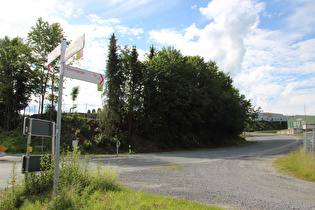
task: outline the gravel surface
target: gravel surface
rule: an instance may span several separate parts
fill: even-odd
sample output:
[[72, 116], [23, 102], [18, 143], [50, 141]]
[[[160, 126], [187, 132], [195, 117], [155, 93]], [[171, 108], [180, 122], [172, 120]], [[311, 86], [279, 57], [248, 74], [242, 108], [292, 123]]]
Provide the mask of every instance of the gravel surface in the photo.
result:
[[180, 198], [205, 204], [218, 206], [229, 209], [315, 209], [315, 183], [301, 180], [277, 173], [275, 168], [272, 165], [276, 156], [265, 155], [256, 156], [231, 159], [216, 159], [207, 161], [181, 164], [183, 167], [181, 171], [169, 170], [157, 170], [157, 168], [128, 170], [120, 172], [120, 178], [126, 187], [137, 190], [140, 189], [148, 193], [157, 194], [167, 196], [174, 198]]

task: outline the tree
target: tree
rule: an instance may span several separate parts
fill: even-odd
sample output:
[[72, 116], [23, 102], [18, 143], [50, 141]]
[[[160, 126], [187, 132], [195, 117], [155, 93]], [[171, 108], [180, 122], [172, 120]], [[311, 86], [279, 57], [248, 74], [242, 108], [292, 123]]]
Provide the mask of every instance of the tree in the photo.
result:
[[74, 103], [78, 96], [80, 88], [79, 86], [74, 86], [72, 89], [71, 93], [70, 93], [72, 101], [73, 101], [73, 105], [70, 109], [70, 113], [71, 113], [71, 109], [75, 110], [74, 109], [78, 106], [74, 104]]
[[0, 40], [0, 108], [1, 112], [0, 121], [0, 125], [4, 127], [7, 131], [13, 129], [17, 126], [18, 120], [19, 111], [27, 107], [30, 100], [31, 95], [34, 90], [34, 84], [38, 84], [38, 80], [36, 80], [37, 72], [32, 70], [32, 63], [34, 62], [31, 49], [27, 44], [24, 44], [22, 39], [17, 37], [12, 39], [12, 40], [6, 36], [5, 38]]
[[124, 82], [123, 73], [119, 67], [118, 49], [116, 43], [117, 41], [115, 37], [114, 33], [110, 36], [109, 48], [109, 52], [107, 57], [106, 72], [106, 88], [104, 94], [107, 98], [104, 109], [106, 117], [106, 122], [104, 123], [107, 127], [108, 136], [117, 135], [120, 129], [121, 123], [122, 118], [121, 117], [123, 106], [123, 94], [122, 89]]
[[142, 86], [143, 78], [143, 67], [142, 63], [138, 59], [138, 54], [137, 50], [135, 46], [130, 49], [126, 46], [125, 48], [121, 50], [120, 59], [120, 68], [123, 72], [124, 84], [123, 90], [124, 106], [124, 113], [126, 121], [125, 124], [127, 124], [128, 130], [128, 139], [130, 140], [133, 127], [133, 123], [137, 117], [138, 110], [141, 109], [142, 94], [143, 84]]
[[33, 48], [33, 53], [36, 57], [36, 67], [40, 73], [39, 75], [40, 81], [36, 90], [36, 92], [40, 97], [40, 106], [39, 113], [43, 115], [45, 101], [47, 98], [47, 89], [50, 88], [51, 90], [51, 95], [48, 96], [52, 109], [54, 109], [54, 102], [57, 100], [54, 94], [58, 92], [58, 78], [54, 76], [59, 72], [59, 68], [57, 65], [58, 61], [56, 60], [49, 65], [55, 70], [53, 71], [49, 71], [47, 66], [45, 66], [46, 58], [49, 53], [56, 47], [60, 44], [60, 40], [64, 37], [63, 29], [61, 27], [59, 23], [54, 23], [50, 25], [47, 21], [45, 21], [40, 17], [38, 19], [35, 27], [31, 26], [31, 30], [28, 34], [28, 44]]
[[211, 61], [205, 63], [204, 59], [198, 56], [184, 56], [176, 49], [170, 47], [161, 49], [152, 59], [146, 60], [146, 68], [144, 86], [144, 105], [142, 123], [143, 133], [148, 137], [152, 139], [156, 139], [161, 145], [189, 147], [194, 146], [215, 146], [227, 144], [231, 144], [238, 136], [242, 131], [250, 104], [232, 85], [233, 82], [229, 75], [219, 71], [216, 63]]
[[156, 53], [156, 50], [153, 45], [150, 47], [150, 52], [148, 56], [149, 60], [152, 60], [154, 57]]

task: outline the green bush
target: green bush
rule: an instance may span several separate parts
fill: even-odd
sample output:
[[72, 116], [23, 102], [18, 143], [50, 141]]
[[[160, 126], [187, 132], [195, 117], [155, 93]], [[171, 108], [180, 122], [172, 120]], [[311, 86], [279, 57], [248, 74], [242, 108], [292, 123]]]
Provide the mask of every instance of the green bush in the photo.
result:
[[264, 121], [253, 121], [251, 124], [250, 131], [257, 131], [274, 130], [280, 130], [287, 129], [287, 122], [285, 121], [274, 122]]
[[90, 140], [85, 140], [83, 143], [83, 149], [86, 150], [91, 150], [92, 148], [92, 144]]
[[89, 139], [91, 136], [91, 129], [89, 125], [87, 124], [83, 124], [80, 128], [80, 132], [84, 137]]

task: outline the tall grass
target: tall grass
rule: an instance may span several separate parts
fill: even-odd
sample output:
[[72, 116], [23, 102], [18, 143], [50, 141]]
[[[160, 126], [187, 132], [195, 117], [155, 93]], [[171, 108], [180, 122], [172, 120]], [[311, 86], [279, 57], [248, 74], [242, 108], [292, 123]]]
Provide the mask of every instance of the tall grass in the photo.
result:
[[88, 157], [84, 161], [80, 160], [80, 152], [75, 148], [73, 152], [69, 152], [61, 158], [60, 162], [58, 195], [53, 201], [52, 198], [54, 172], [54, 161], [49, 162], [42, 158], [42, 162], [47, 170], [29, 174], [27, 182], [21, 180], [17, 183], [17, 174], [15, 164], [13, 167], [11, 177], [6, 188], [0, 192], [0, 209], [15, 209], [20, 207], [24, 202], [28, 203], [32, 200], [38, 200], [43, 195], [50, 200], [52, 200], [47, 206], [48, 209], [77, 209], [81, 204], [81, 195], [85, 195], [89, 194], [95, 190], [102, 190], [100, 191], [113, 190], [118, 191], [123, 188], [118, 183], [118, 174], [108, 168], [99, 165], [95, 170], [90, 170], [88, 166]]
[[287, 173], [293, 176], [304, 180], [311, 181], [315, 181], [315, 158], [314, 158], [309, 154], [305, 154], [304, 150], [302, 147], [301, 149], [295, 152], [288, 155], [283, 156], [279, 158], [274, 161], [274, 166], [278, 168], [280, 172]]
[[54, 161], [49, 162], [42, 159], [42, 162], [47, 170], [29, 174], [27, 183], [17, 178], [16, 165], [13, 165], [11, 180], [7, 183], [10, 185], [0, 192], [0, 210], [23, 209], [27, 210], [32, 209], [50, 209], [54, 210], [73, 209], [151, 209], [218, 209], [220, 208], [206, 206], [196, 203], [153, 195], [146, 194], [140, 191], [136, 192], [130, 190], [122, 187], [118, 182], [119, 175], [112, 169], [103, 166], [99, 163], [94, 171], [89, 168], [89, 160], [86, 156], [83, 161], [76, 147], [73, 152], [69, 152], [61, 157], [60, 163], [58, 196], [53, 198], [53, 189]]

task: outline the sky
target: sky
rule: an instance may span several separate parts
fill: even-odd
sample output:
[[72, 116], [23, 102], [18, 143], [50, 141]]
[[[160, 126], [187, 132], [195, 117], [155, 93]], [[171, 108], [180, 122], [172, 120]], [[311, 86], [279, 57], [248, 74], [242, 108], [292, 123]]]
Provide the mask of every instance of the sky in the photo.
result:
[[[255, 108], [261, 107], [264, 112], [280, 113], [287, 115], [315, 115], [315, 0], [309, 0], [164, 0], [27, 0], [10, 0], [2, 3], [0, 9], [0, 39], [5, 36], [26, 38], [28, 33], [39, 17], [51, 24], [58, 22], [64, 30], [67, 40], [74, 41], [85, 33], [85, 45], [83, 58], [78, 67], [104, 74], [105, 70], [110, 35], [114, 32], [120, 46], [136, 46], [141, 60], [144, 60], [150, 46], [154, 45], [158, 49], [168, 46], [173, 46], [184, 55], [198, 55], [204, 57], [206, 61], [212, 60], [216, 62], [220, 70], [228, 73], [234, 81], [233, 85], [250, 100]], [[102, 107], [102, 93], [97, 91], [97, 84], [68, 79], [64, 82], [63, 109], [68, 112], [72, 104], [70, 93], [74, 85], [80, 85], [80, 92], [76, 102], [79, 113]], [[35, 105], [31, 105], [29, 111], [36, 110]]]

